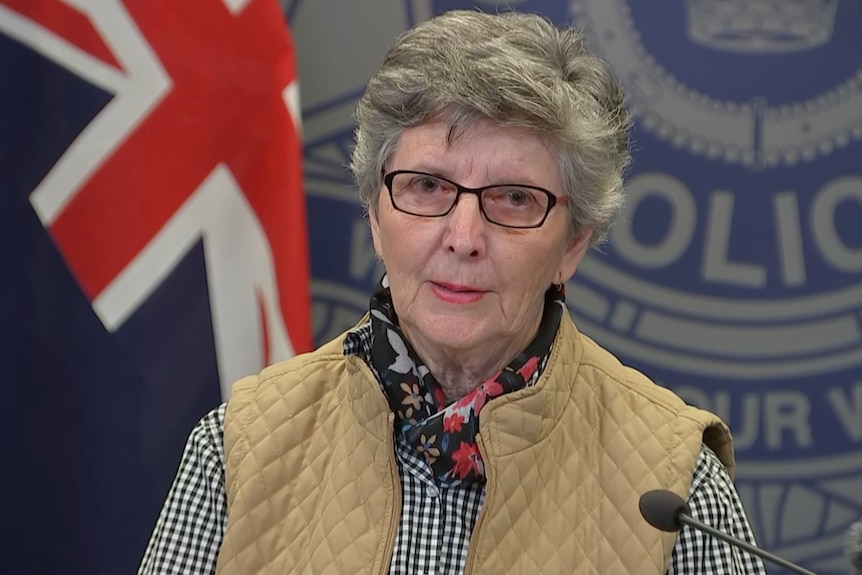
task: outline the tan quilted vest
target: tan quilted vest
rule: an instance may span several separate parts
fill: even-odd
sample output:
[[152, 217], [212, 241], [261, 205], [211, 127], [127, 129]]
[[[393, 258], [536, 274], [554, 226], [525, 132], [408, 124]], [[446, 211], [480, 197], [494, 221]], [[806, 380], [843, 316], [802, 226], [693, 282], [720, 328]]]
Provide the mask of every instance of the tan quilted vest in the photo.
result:
[[[535, 386], [497, 398], [483, 407], [479, 443], [488, 474], [486, 500], [470, 542], [466, 573], [607, 574], [664, 574], [676, 536], [655, 531], [639, 516], [638, 496], [649, 489], [666, 488], [686, 497], [703, 436], [733, 472], [732, 443], [728, 429], [713, 415], [684, 405], [677, 397], [626, 367], [578, 331], [565, 313], [547, 369]], [[344, 356], [341, 337], [313, 353], [298, 357], [237, 383], [228, 406], [225, 429], [226, 471], [229, 522], [218, 560], [218, 575], [285, 574], [387, 574], [400, 514], [401, 490], [393, 450], [393, 417], [377, 381], [361, 358]]]

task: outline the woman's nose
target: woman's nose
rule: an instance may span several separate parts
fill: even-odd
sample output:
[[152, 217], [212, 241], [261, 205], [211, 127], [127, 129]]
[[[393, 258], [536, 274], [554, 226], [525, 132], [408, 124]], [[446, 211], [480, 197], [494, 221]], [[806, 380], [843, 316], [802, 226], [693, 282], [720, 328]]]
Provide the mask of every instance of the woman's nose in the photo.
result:
[[460, 194], [454, 207], [446, 217], [446, 234], [444, 239], [447, 249], [460, 255], [469, 256], [477, 256], [484, 252], [484, 232], [488, 223], [485, 219], [481, 209], [479, 196], [475, 194]]

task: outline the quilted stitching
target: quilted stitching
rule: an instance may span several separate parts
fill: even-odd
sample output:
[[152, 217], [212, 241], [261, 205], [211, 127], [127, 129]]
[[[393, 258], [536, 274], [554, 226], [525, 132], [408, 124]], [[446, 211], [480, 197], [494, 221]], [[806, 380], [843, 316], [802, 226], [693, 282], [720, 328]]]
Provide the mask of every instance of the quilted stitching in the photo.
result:
[[[579, 335], [566, 314], [545, 374], [535, 386], [498, 398], [483, 410], [479, 440], [488, 473], [487, 498], [470, 546], [468, 572], [605, 573], [663, 573], [675, 536], [657, 532], [639, 516], [638, 494], [661, 486], [685, 496], [704, 428], [714, 426], [705, 436], [726, 463], [733, 465], [728, 431], [714, 416], [685, 406], [679, 399], [618, 362], [589, 339]], [[360, 360], [343, 357], [339, 340], [310, 355], [302, 356], [236, 384], [228, 410], [225, 433], [230, 521], [219, 559], [218, 573], [383, 573], [389, 559], [400, 500], [394, 465], [391, 415], [376, 380]]]
[[[507, 397], [507, 402], [491, 403], [483, 414], [481, 443], [488, 468], [489, 485], [485, 511], [471, 545], [474, 572], [603, 573], [663, 573], [675, 539], [673, 534], [662, 534], [645, 523], [638, 511], [638, 495], [653, 488], [668, 488], [685, 497], [705, 426], [719, 424], [713, 434], [719, 441], [729, 441], [726, 429], [710, 414], [685, 406], [679, 399], [623, 366], [587, 338], [578, 337], [572, 323], [564, 322], [561, 342], [574, 341], [583, 344], [565, 349], [558, 345], [545, 378], [533, 389]], [[566, 411], [539, 408], [542, 402], [564, 407]], [[574, 386], [569, 383], [572, 372], [576, 372]]]
[[[348, 363], [342, 355], [330, 355], [324, 349], [316, 357], [290, 362], [281, 369], [263, 373], [259, 381], [244, 381], [237, 384], [228, 411], [225, 430], [229, 516], [228, 531], [219, 556], [218, 573], [259, 573], [268, 569], [282, 573], [358, 573], [380, 568], [381, 541], [393, 520], [396, 501], [391, 456], [391, 427], [386, 406], [369, 374], [351, 380], [357, 385], [350, 397], [345, 392], [346, 386], [329, 386], [326, 382], [342, 380]], [[369, 415], [364, 426], [346, 429], [343, 402], [353, 402], [355, 411]], [[340, 367], [333, 371], [333, 359]]]

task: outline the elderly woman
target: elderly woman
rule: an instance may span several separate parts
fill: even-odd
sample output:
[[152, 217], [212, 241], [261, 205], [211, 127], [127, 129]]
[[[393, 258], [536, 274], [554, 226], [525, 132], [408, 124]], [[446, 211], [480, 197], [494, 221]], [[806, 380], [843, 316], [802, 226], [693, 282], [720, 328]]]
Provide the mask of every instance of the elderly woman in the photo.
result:
[[692, 531], [670, 534], [653, 529], [639, 515], [638, 496], [649, 489], [668, 489], [688, 499], [694, 517], [751, 542], [753, 537], [731, 480], [733, 461], [731, 434], [715, 415], [693, 408], [619, 361], [577, 330], [566, 309], [564, 283], [572, 277], [589, 247], [602, 240], [622, 202], [623, 171], [629, 161], [627, 112], [620, 87], [604, 62], [587, 52], [577, 31], [557, 28], [538, 16], [451, 11], [418, 26], [399, 37], [358, 105], [356, 143], [351, 166], [368, 215], [374, 246], [387, 271], [370, 301], [370, 311], [353, 329], [312, 353], [293, 358], [235, 384], [230, 402], [205, 417], [192, 433], [180, 469], [141, 565], [141, 574], [184, 573], [561, 573], [764, 573], [760, 561]]

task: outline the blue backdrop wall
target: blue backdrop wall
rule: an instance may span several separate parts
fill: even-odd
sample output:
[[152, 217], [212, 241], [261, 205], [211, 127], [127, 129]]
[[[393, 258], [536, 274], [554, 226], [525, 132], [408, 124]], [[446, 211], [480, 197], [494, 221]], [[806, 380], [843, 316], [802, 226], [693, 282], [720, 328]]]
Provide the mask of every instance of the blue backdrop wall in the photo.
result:
[[471, 2], [454, 0], [368, 2], [351, 8], [334, 0], [311, 0], [293, 5], [305, 115], [305, 173], [311, 237], [315, 340], [320, 343], [344, 329], [367, 305], [367, 295], [378, 275], [369, 236], [344, 168], [351, 140], [350, 110], [395, 33], [430, 14], [453, 8], [503, 9], [508, 6], [583, 26], [592, 47], [610, 61], [628, 89], [637, 115], [627, 211], [603, 251], [590, 254], [568, 287], [568, 302], [582, 330], [689, 401], [717, 412], [731, 424], [737, 441], [739, 468], [737, 482], [761, 545], [818, 572], [839, 574], [848, 571], [841, 549], [846, 528], [862, 516], [862, 34], [862, 4], [853, 1], [675, 0], [661, 3], [614, 0]]

